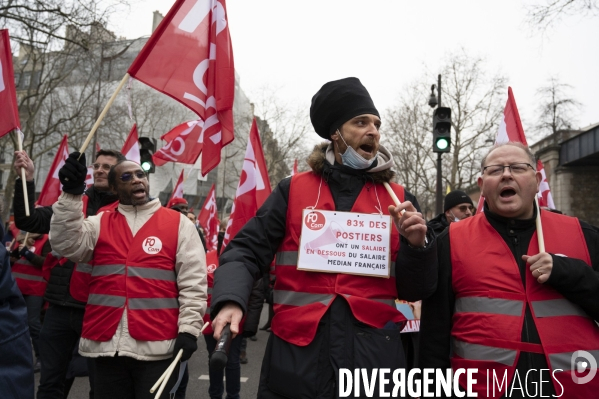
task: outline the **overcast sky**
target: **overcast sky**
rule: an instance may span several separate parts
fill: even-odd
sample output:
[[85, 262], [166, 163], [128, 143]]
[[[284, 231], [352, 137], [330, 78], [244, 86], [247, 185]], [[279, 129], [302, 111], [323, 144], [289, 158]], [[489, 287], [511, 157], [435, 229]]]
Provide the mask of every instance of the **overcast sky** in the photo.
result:
[[[309, 107], [311, 96], [327, 81], [353, 76], [358, 77], [368, 89], [380, 113], [396, 103], [397, 96], [405, 86], [422, 75], [424, 69], [436, 74], [445, 55], [463, 48], [471, 55], [486, 57], [489, 72], [502, 72], [513, 90], [526, 128], [535, 122], [538, 99], [536, 92], [552, 75], [573, 86], [571, 95], [583, 105], [574, 127], [582, 127], [599, 122], [599, 55], [597, 44], [599, 37], [599, 17], [568, 17], [543, 35], [525, 23], [525, 5], [532, 2], [512, 0], [492, 1], [322, 0], [287, 1], [281, 0], [227, 0], [227, 9], [236, 67], [243, 89], [250, 97], [266, 84], [280, 89], [278, 95], [285, 100]], [[130, 12], [120, 12], [108, 27], [118, 35], [133, 38], [150, 34], [153, 11], [168, 12], [173, 0], [134, 0]], [[423, 92], [423, 102], [427, 101], [429, 93]]]

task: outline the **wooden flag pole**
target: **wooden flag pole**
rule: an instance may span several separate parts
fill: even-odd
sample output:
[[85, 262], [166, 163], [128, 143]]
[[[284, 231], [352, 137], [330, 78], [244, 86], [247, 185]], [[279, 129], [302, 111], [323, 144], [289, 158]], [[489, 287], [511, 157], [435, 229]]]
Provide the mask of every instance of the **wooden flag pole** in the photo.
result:
[[[387, 182], [385, 182], [383, 183], [386, 189], [393, 200], [396, 206], [399, 206], [401, 203], [395, 193]], [[405, 209], [400, 212], [402, 216], [405, 212]]]
[[[24, 167], [21, 167], [21, 174], [23, 193], [24, 197], [25, 213], [28, 218], [30, 216], [30, 212], [28, 200], [28, 195], [26, 181], [26, 171]], [[17, 133], [18, 147], [19, 151], [23, 151], [22, 141], [21, 137], [21, 133], [18, 129], [16, 133]]]
[[543, 233], [541, 218], [541, 210], [539, 206], [538, 198], [539, 197], [535, 196], [535, 203], [537, 208], [536, 225], [537, 238], [538, 240], [539, 253], [544, 252], [545, 252], [544, 238]]
[[93, 137], [101, 122], [105, 116], [108, 110], [114, 101], [117, 95], [126, 83], [130, 75], [127, 72], [104, 108], [102, 112], [93, 126], [85, 141], [79, 151], [82, 155]]

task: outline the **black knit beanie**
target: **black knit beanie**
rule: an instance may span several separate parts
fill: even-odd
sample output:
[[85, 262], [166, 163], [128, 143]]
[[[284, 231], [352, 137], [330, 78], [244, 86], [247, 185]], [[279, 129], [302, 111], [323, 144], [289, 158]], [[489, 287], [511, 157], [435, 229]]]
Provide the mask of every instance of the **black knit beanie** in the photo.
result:
[[445, 196], [444, 203], [444, 212], [452, 208], [457, 205], [464, 203], [468, 203], [473, 206], [473, 200], [464, 192], [459, 190], [454, 190], [456, 191], [452, 191]]
[[310, 118], [316, 133], [323, 138], [329, 140], [331, 135], [343, 124], [354, 117], [364, 114], [372, 114], [380, 117], [368, 92], [358, 79], [353, 77], [343, 79], [329, 82], [323, 85], [319, 91], [313, 96], [310, 111]]

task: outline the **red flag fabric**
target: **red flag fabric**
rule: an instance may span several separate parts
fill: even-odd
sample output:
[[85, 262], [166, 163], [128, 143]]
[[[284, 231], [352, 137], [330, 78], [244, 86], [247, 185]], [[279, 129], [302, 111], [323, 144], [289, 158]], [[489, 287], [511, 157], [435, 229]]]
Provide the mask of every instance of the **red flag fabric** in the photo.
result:
[[50, 206], [56, 202], [59, 196], [62, 191], [62, 187], [58, 175], [59, 170], [64, 164], [69, 154], [67, 135], [64, 135], [50, 169], [41, 191], [40, 195], [36, 203], [39, 206]]
[[128, 71], [131, 76], [168, 95], [187, 106], [199, 115], [203, 122], [201, 136], [203, 145], [202, 174], [205, 175], [220, 163], [221, 148], [231, 142], [234, 137], [232, 110], [235, 86], [235, 74], [232, 48], [228, 26], [225, 0], [177, 0], [132, 64]]
[[19, 118], [13, 67], [12, 60], [12, 56], [8, 31], [5, 29], [0, 29], [0, 105], [0, 138], [15, 129], [20, 129], [20, 122]]
[[181, 171], [181, 172], [178, 180], [171, 196], [169, 200], [169, 204], [174, 198], [184, 198], [183, 195], [183, 190], [184, 174], [184, 170]]
[[100, 145], [97, 141], [96, 143], [96, 152], [99, 152], [101, 149]]
[[161, 166], [168, 162], [176, 162], [190, 164], [195, 164], [202, 150], [202, 145], [200, 141], [204, 122], [200, 120], [195, 121], [189, 121], [177, 126], [160, 138], [168, 143], [156, 152], [152, 157], [156, 166]]
[[[527, 146], [527, 142], [513, 93], [511, 87], [508, 87], [508, 99], [504, 111], [504, 115], [499, 127], [496, 139], [495, 144], [502, 144], [508, 142], [519, 142]], [[554, 209], [555, 208], [546, 177], [542, 162], [538, 159], [537, 164], [537, 170], [541, 172], [543, 177], [538, 194], [539, 202], [539, 206], [547, 206]], [[477, 212], [483, 211], [484, 197], [481, 196], [478, 203]]]
[[255, 119], [253, 119], [249, 137], [241, 176], [231, 214], [227, 226], [222, 246], [223, 250], [228, 243], [237, 233], [247, 221], [254, 217], [258, 209], [271, 193], [271, 188], [261, 143]]
[[93, 171], [93, 167], [88, 165], [87, 172], [85, 183], [87, 188], [90, 188], [94, 183]]
[[550, 190], [546, 175], [542, 161], [538, 159], [537, 164], [537, 170], [542, 174], [542, 180], [539, 189], [538, 195], [539, 207], [547, 207], [552, 209], [556, 209]]
[[139, 140], [138, 135], [136, 124], [134, 124], [122, 148], [121, 152], [128, 160], [133, 161], [139, 164], [141, 163], [140, 154]]
[[295, 159], [291, 175], [293, 176], [294, 175], [298, 173], [298, 161], [299, 160]]
[[206, 246], [207, 246], [206, 250], [209, 251], [216, 250], [218, 241], [219, 224], [215, 191], [215, 185], [213, 184], [198, 216], [198, 222], [205, 232]]

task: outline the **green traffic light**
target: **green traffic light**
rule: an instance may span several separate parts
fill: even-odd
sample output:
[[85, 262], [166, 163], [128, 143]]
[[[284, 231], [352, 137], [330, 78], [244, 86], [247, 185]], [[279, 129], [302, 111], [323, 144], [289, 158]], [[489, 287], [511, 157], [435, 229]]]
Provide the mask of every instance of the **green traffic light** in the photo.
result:
[[145, 161], [141, 163], [141, 168], [146, 172], [147, 172], [152, 168], [152, 164], [150, 163], [151, 162]]
[[443, 150], [447, 149], [449, 145], [449, 141], [445, 138], [441, 138], [437, 140], [436, 145], [438, 149]]

